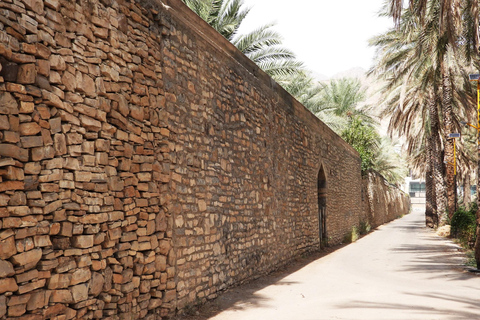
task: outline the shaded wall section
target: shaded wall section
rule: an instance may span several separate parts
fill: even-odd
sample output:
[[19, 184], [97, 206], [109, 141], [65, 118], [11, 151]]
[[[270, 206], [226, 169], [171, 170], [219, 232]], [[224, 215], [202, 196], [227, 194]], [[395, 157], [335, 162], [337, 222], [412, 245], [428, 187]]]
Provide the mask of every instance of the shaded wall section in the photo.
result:
[[374, 171], [368, 171], [363, 177], [363, 187], [364, 219], [374, 228], [398, 218], [409, 213], [411, 208], [411, 203], [410, 198], [405, 192], [387, 182], [381, 175]]

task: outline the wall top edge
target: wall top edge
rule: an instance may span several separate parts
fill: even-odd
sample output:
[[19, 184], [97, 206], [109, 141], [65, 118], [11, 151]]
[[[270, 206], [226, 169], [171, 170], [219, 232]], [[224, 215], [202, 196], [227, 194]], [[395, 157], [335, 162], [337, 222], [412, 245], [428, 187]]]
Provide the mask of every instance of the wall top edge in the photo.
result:
[[230, 42], [190, 9], [182, 0], [134, 0], [145, 7], [147, 4], [152, 5], [165, 11], [173, 17], [179, 20], [217, 49], [235, 62], [244, 70], [257, 80], [260, 85], [270, 90], [283, 100], [287, 106], [291, 106], [294, 115], [310, 126], [315, 127], [321, 127], [321, 131], [327, 134], [332, 138], [337, 138], [340, 142], [352, 156], [359, 158], [359, 153], [350, 145], [346, 142], [302, 104], [297, 100], [280, 85], [261, 69]]

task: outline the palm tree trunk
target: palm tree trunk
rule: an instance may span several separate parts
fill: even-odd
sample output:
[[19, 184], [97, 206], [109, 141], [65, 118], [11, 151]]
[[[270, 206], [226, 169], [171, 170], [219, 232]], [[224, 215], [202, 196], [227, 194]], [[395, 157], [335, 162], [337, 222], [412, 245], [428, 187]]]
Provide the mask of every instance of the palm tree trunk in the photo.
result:
[[[447, 222], [447, 218], [451, 219], [455, 211], [456, 204], [455, 203], [455, 187], [454, 164], [454, 139], [448, 139], [448, 136], [445, 142], [445, 148], [444, 163], [446, 163], [446, 181], [448, 218], [443, 212], [440, 212], [440, 224], [443, 225]], [[452, 106], [452, 88], [450, 76], [448, 69], [445, 67], [444, 63], [441, 64], [442, 80], [442, 89], [443, 97], [442, 101], [443, 107], [443, 114], [445, 130], [447, 135], [454, 132], [454, 118]]]
[[433, 142], [431, 136], [426, 139], [426, 172], [425, 176], [426, 188], [426, 212], [425, 210], [426, 225], [427, 227], [434, 228], [436, 224], [436, 219], [437, 213], [434, 181], [433, 176], [433, 161], [432, 144]]
[[477, 137], [478, 140], [477, 153], [477, 204], [476, 221], [477, 225], [476, 232], [476, 239], [474, 247], [475, 249], [475, 256], [477, 267], [477, 269], [480, 269], [480, 182], [480, 132]]
[[438, 113], [438, 108], [436, 96], [436, 92], [435, 88], [433, 94], [434, 96], [429, 103], [429, 111], [431, 130], [433, 167], [432, 167], [435, 190], [436, 200], [437, 213], [435, 218], [441, 217], [446, 211], [446, 195], [445, 182], [443, 172], [443, 163], [442, 150], [440, 136], [440, 129]]
[[464, 206], [468, 209], [469, 206], [471, 201], [471, 188], [470, 173], [467, 171], [464, 182], [464, 189], [463, 200]]

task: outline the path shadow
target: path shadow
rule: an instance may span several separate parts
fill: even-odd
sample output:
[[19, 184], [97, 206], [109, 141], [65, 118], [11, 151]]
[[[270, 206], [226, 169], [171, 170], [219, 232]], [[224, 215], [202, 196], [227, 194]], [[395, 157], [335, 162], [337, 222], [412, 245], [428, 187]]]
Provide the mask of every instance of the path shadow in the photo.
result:
[[[419, 301], [427, 297], [429, 298], [442, 300], [446, 302], [452, 301], [465, 304], [468, 309], [476, 310], [476, 312], [454, 310], [447, 308], [435, 308], [427, 306], [397, 303], [379, 303], [367, 301], [354, 301], [350, 303], [338, 305], [337, 308], [364, 309], [382, 309], [402, 311], [410, 313], [415, 313], [421, 315], [425, 315], [425, 319], [435, 319], [441, 316], [442, 319], [461, 320], [470, 320], [479, 318], [478, 310], [480, 306], [480, 301], [474, 297], [462, 297], [451, 295], [447, 293], [440, 295], [432, 293], [427, 295], [423, 294], [421, 295], [407, 292], [403, 294], [415, 296], [419, 297]], [[409, 315], [405, 314], [407, 320], [408, 316]]]
[[[419, 245], [415, 244], [404, 244], [391, 249], [392, 251], [412, 255], [413, 253], [413, 258], [407, 261], [403, 267], [398, 270], [405, 272], [426, 273], [431, 275], [428, 279], [435, 279], [440, 278], [449, 281], [468, 280], [479, 276], [475, 274], [467, 272], [469, 268], [465, 265], [466, 257], [461, 247], [455, 244], [449, 240], [435, 235], [429, 230], [425, 230], [426, 234], [420, 237], [429, 242], [428, 244]], [[449, 272], [449, 276], [445, 278], [445, 272]], [[450, 273], [453, 269], [456, 273]]]

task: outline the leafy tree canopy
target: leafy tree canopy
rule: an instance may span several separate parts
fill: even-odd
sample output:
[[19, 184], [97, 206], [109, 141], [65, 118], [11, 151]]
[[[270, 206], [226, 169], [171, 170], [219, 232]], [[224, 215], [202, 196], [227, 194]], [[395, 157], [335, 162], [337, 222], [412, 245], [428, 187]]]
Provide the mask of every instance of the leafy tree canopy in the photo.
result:
[[376, 130], [371, 126], [365, 125], [359, 117], [354, 117], [347, 128], [341, 132], [341, 137], [355, 149], [360, 154], [362, 171], [366, 171], [374, 168], [374, 165], [377, 157], [379, 144], [380, 144], [380, 137]]

